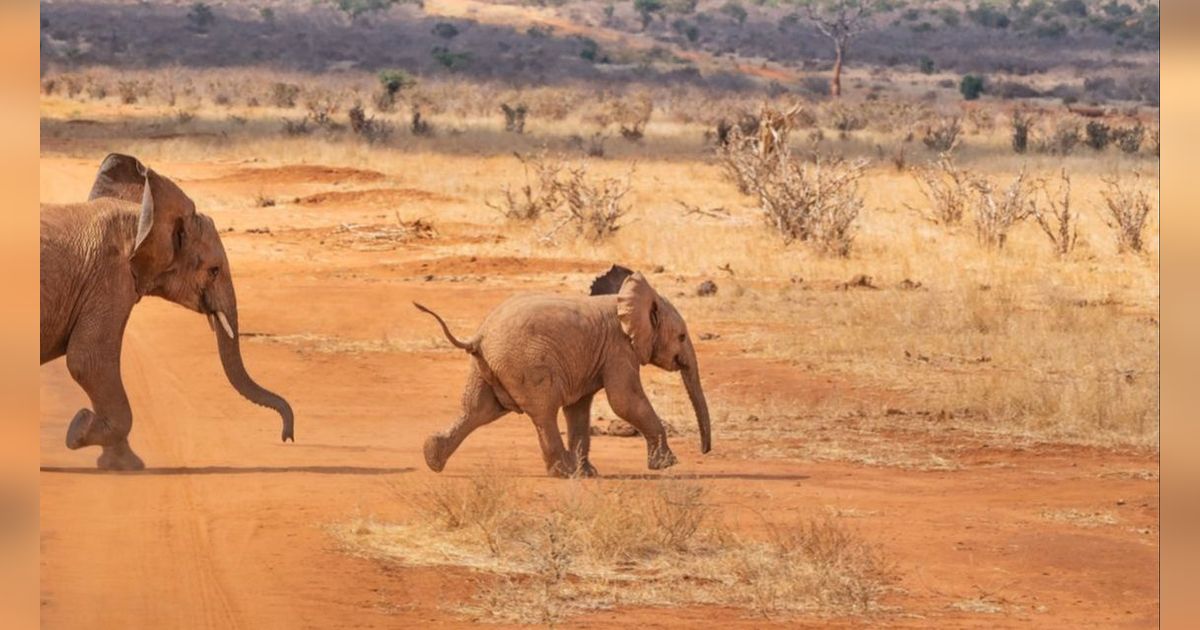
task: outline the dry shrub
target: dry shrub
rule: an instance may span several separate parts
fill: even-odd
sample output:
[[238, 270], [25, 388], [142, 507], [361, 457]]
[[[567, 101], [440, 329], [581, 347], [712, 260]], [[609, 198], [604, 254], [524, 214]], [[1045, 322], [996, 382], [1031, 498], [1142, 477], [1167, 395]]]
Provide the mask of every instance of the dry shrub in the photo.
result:
[[1123, 180], [1117, 175], [1101, 177], [1107, 188], [1102, 192], [1109, 214], [1108, 225], [1114, 229], [1116, 233], [1118, 248], [1120, 252], [1142, 252], [1144, 248], [1143, 234], [1147, 219], [1152, 208], [1150, 196], [1141, 187], [1141, 174], [1135, 171], [1133, 175], [1133, 181]]
[[1112, 130], [1112, 135], [1113, 141], [1123, 153], [1134, 154], [1140, 150], [1143, 139], [1145, 135], [1145, 128], [1139, 121], [1131, 126]]
[[1072, 212], [1070, 205], [1070, 179], [1065, 169], [1060, 172], [1060, 183], [1056, 190], [1051, 190], [1047, 181], [1042, 180], [1038, 184], [1046, 199], [1046, 208], [1038, 205], [1033, 206], [1032, 216], [1049, 239], [1059, 255], [1066, 256], [1073, 250], [1078, 238], [1078, 212]]
[[461, 566], [484, 572], [474, 599], [458, 610], [477, 621], [554, 624], [574, 614], [619, 606], [668, 606], [711, 605], [741, 607], [763, 616], [868, 614], [877, 609], [880, 597], [895, 574], [876, 549], [829, 517], [809, 518], [785, 525], [767, 523], [767, 536], [749, 537], [733, 532], [715, 511], [706, 485], [670, 478], [561, 484], [549, 493], [521, 489], [489, 466], [462, 479], [439, 477], [415, 491], [397, 488], [401, 498], [419, 509], [413, 519], [396, 524], [351, 522], [334, 531], [354, 551], [418, 566]]
[[269, 102], [274, 106], [278, 108], [289, 109], [295, 107], [296, 101], [300, 93], [300, 88], [298, 85], [281, 82], [277, 82], [272, 85], [270, 93]]
[[523, 135], [528, 107], [522, 103], [518, 104], [514, 107], [506, 103], [502, 103], [501, 109], [505, 117], [505, 131]]
[[1028, 147], [1028, 142], [1031, 130], [1035, 122], [1035, 118], [1033, 114], [1016, 108], [1012, 113], [1011, 122], [1012, 135], [1011, 140], [1011, 145], [1014, 152], [1019, 153], [1025, 153]]
[[968, 171], [955, 165], [951, 155], [943, 153], [932, 166], [921, 169], [914, 174], [921, 191], [929, 202], [933, 220], [943, 225], [957, 225], [961, 222], [968, 208], [971, 204], [972, 178]]
[[1042, 152], [1060, 155], [1070, 155], [1083, 139], [1078, 120], [1071, 118], [1062, 118], [1056, 122], [1048, 137], [1043, 138], [1038, 145], [1038, 150]]
[[756, 142], [741, 135], [740, 129], [731, 129], [729, 142], [720, 152], [721, 164], [725, 172], [741, 190], [755, 197], [767, 223], [789, 243], [799, 240], [812, 242], [824, 253], [840, 256], [848, 255], [853, 238], [853, 227], [863, 204], [857, 185], [866, 168], [866, 162], [861, 160], [849, 162], [838, 156], [823, 156], [814, 151], [811, 162], [793, 159], [788, 143], [779, 144], [769, 153], [761, 150]]
[[507, 219], [517, 221], [536, 221], [544, 215], [552, 213], [559, 209], [563, 201], [560, 191], [559, 178], [565, 164], [561, 158], [552, 158], [544, 151], [529, 156], [515, 155], [522, 165], [524, 174], [524, 183], [517, 192], [513, 191], [511, 185], [506, 185], [503, 190], [504, 200], [500, 203], [485, 201], [486, 205], [501, 212]]
[[935, 123], [927, 125], [924, 130], [922, 141], [927, 148], [940, 153], [950, 152], [958, 146], [962, 130], [961, 117], [953, 116], [940, 119]]
[[421, 105], [415, 103], [411, 104], [410, 131], [414, 136], [420, 136], [427, 137], [433, 135], [433, 129], [428, 120], [424, 118]]
[[372, 116], [367, 116], [361, 103], [356, 103], [348, 112], [348, 116], [350, 127], [353, 133], [361, 137], [371, 144], [383, 143], [389, 139], [393, 132], [393, 127], [385, 121], [379, 120]]
[[834, 129], [838, 130], [840, 138], [844, 139], [848, 137], [851, 132], [866, 128], [868, 119], [861, 109], [855, 108], [839, 103], [835, 103], [828, 108], [827, 117]]
[[1026, 173], [1023, 169], [1008, 186], [1001, 190], [992, 182], [982, 177], [975, 178], [972, 185], [977, 194], [974, 206], [974, 215], [977, 237], [980, 243], [990, 248], [1003, 248], [1009, 231], [1014, 225], [1035, 213], [1034, 189], [1027, 177]]
[[633, 167], [622, 178], [616, 177], [591, 178], [588, 174], [588, 165], [584, 163], [570, 164], [565, 167], [566, 177], [558, 179], [557, 186], [567, 212], [566, 217], [544, 236], [544, 240], [551, 240], [564, 225], [574, 225], [578, 235], [595, 242], [604, 240], [615, 234], [622, 226], [622, 222], [630, 210], [623, 198], [630, 192], [632, 185]]
[[653, 111], [653, 100], [648, 96], [644, 95], [630, 101], [620, 100], [615, 101], [610, 105], [609, 119], [617, 124], [622, 137], [630, 141], [638, 141], [643, 138], [646, 125], [650, 121]]
[[1111, 130], [1109, 126], [1102, 122], [1093, 120], [1088, 122], [1085, 128], [1086, 136], [1086, 144], [1093, 149], [1099, 151], [1105, 149], [1111, 141]]

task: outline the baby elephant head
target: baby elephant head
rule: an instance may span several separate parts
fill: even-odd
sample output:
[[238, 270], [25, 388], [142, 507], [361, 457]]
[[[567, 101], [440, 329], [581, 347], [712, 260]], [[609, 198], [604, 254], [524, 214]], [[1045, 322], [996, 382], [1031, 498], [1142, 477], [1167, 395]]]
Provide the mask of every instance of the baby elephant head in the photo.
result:
[[88, 200], [106, 197], [141, 204], [129, 263], [138, 294], [158, 296], [205, 315], [216, 334], [220, 356], [226, 375], [236, 390], [251, 401], [278, 411], [284, 419], [283, 439], [292, 439], [292, 410], [284, 399], [258, 386], [245, 371], [240, 352], [237, 302], [228, 259], [212, 218], [196, 212], [195, 204], [174, 182], [150, 169], [134, 158], [126, 155], [113, 154], [104, 159]]
[[708, 453], [711, 447], [710, 420], [706, 401], [700, 381], [696, 352], [683, 317], [668, 300], [656, 292], [642, 274], [619, 266], [615, 266], [592, 284], [592, 295], [616, 293], [617, 299], [616, 312], [622, 331], [628, 336], [640, 365], [651, 364], [668, 371], [679, 371], [697, 418], [701, 439], [701, 452]]

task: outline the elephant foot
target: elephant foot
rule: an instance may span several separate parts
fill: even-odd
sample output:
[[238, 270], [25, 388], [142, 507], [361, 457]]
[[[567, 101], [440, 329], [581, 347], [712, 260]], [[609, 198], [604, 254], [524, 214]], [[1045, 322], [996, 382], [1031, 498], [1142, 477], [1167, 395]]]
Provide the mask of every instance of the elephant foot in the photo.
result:
[[578, 467], [575, 473], [575, 476], [581, 478], [594, 478], [599, 476], [597, 469], [588, 461], [584, 460]]
[[668, 449], [663, 449], [652, 455], [648, 459], [648, 467], [652, 470], [662, 470], [671, 467], [678, 463], [676, 456]]
[[425, 441], [423, 449], [425, 460], [429, 469], [435, 472], [440, 472], [444, 469], [445, 461], [442, 454], [443, 450], [443, 444], [447, 438], [437, 435], [432, 435]]
[[145, 468], [144, 462], [132, 450], [126, 440], [117, 445], [104, 447], [102, 453], [97, 460], [97, 467], [104, 470], [119, 471], [137, 471]]
[[565, 456], [547, 466], [547, 472], [549, 476], [564, 479], [572, 478], [576, 472], [576, 466], [573, 457]]
[[78, 411], [70, 422], [65, 442], [68, 449], [75, 450], [91, 444], [87, 439], [87, 436], [91, 431], [93, 424], [97, 417], [95, 413], [90, 410], [85, 408]]

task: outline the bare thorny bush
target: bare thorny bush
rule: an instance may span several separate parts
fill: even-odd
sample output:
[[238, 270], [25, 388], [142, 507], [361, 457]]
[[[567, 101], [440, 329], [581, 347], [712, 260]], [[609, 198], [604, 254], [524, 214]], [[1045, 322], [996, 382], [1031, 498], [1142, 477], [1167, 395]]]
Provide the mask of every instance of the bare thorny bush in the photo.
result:
[[545, 150], [531, 155], [514, 154], [522, 165], [524, 173], [524, 183], [515, 193], [510, 185], [506, 185], [502, 192], [505, 198], [502, 203], [484, 202], [490, 207], [499, 211], [509, 220], [530, 222], [538, 219], [559, 209], [562, 203], [559, 181], [565, 163], [560, 159], [550, 157]]
[[1015, 224], [1036, 213], [1035, 190], [1024, 169], [1010, 184], [1002, 189], [993, 182], [983, 177], [976, 177], [971, 184], [976, 193], [976, 202], [974, 206], [974, 217], [977, 237], [980, 243], [989, 248], [1003, 248], [1009, 231]]
[[1060, 183], [1057, 190], [1051, 190], [1047, 180], [1039, 180], [1038, 185], [1046, 200], [1046, 207], [1034, 204], [1032, 215], [1060, 256], [1066, 256], [1073, 250], [1078, 238], [1078, 212], [1071, 209], [1070, 202], [1070, 179], [1065, 169], [1060, 171]]
[[577, 483], [560, 486], [557, 492], [533, 494], [490, 466], [463, 479], [438, 478], [416, 489], [397, 485], [396, 492], [418, 511], [408, 521], [392, 524], [358, 521], [336, 531], [352, 549], [418, 566], [464, 566], [483, 571], [474, 600], [459, 610], [477, 620], [553, 625], [572, 614], [620, 605], [659, 606], [702, 604], [743, 607], [765, 617], [810, 613], [842, 615], [871, 613], [895, 572], [876, 549], [830, 518], [812, 517], [790, 524], [764, 523], [768, 535], [750, 538], [734, 531], [718, 514], [706, 486], [672, 478], [623, 482]]
[[489, 207], [499, 210], [507, 219], [532, 223], [544, 216], [563, 213], [563, 217], [541, 238], [549, 242], [566, 226], [574, 226], [578, 235], [593, 241], [600, 241], [610, 237], [620, 230], [630, 209], [625, 199], [632, 187], [633, 166], [621, 177], [594, 177], [589, 174], [589, 165], [585, 162], [571, 162], [562, 157], [553, 157], [544, 151], [530, 156], [516, 155], [523, 165], [525, 182], [515, 193], [510, 185], [503, 190], [504, 200], [500, 203], [486, 202]]
[[932, 206], [932, 219], [938, 223], [949, 226], [959, 225], [971, 203], [971, 176], [969, 172], [955, 164], [950, 154], [942, 153], [934, 164], [916, 171], [914, 176], [922, 192]]
[[1108, 225], [1116, 231], [1118, 249], [1122, 252], [1142, 252], [1144, 248], [1143, 235], [1147, 219], [1152, 209], [1151, 197], [1141, 187], [1141, 174], [1135, 171], [1132, 182], [1125, 181], [1115, 175], [1102, 177], [1106, 187], [1102, 193], [1109, 215]]
[[744, 136], [738, 127], [729, 130], [727, 144], [719, 149], [720, 163], [725, 173], [742, 191], [755, 197], [767, 223], [784, 237], [785, 242], [808, 241], [824, 253], [840, 256], [848, 255], [854, 236], [853, 227], [863, 204], [857, 185], [865, 171], [866, 162], [861, 160], [850, 162], [835, 156], [824, 156], [814, 151], [810, 160], [800, 160], [793, 157], [786, 137], [766, 152], [756, 138]]

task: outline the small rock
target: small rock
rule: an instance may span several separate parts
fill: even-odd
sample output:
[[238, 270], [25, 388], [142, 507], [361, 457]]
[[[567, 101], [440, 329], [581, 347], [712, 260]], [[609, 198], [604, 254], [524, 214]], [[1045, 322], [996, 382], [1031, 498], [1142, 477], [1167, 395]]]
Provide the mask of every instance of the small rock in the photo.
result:
[[431, 281], [436, 277], [432, 274], [425, 274], [427, 275], [423, 276], [423, 280], [427, 282]]
[[700, 334], [699, 339], [705, 341], [719, 339], [720, 335], [716, 333], [706, 332]]
[[705, 280], [697, 287], [696, 294], [702, 297], [714, 295], [718, 292], [718, 288], [715, 282], [711, 280]]
[[920, 282], [906, 278], [896, 286], [901, 290], [914, 290], [919, 289], [924, 285]]
[[665, 267], [662, 265], [654, 265], [650, 270], [651, 273], [661, 273], [665, 272]]

